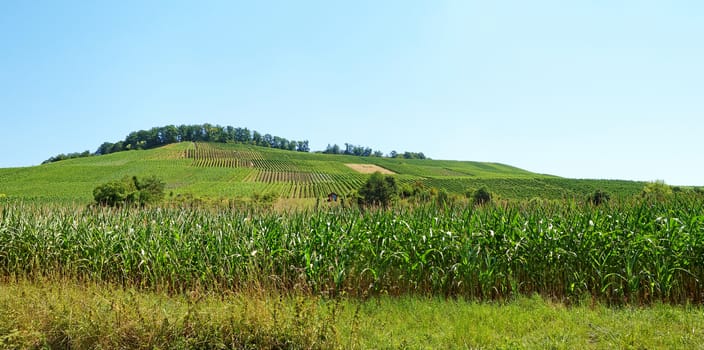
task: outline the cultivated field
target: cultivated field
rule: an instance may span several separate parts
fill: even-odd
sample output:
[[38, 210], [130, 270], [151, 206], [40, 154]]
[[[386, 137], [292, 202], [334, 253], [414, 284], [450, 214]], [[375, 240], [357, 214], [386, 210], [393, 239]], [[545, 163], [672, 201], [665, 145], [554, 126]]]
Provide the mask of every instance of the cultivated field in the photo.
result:
[[704, 298], [704, 202], [698, 194], [678, 194], [666, 201], [638, 199], [596, 207], [578, 202], [528, 202], [474, 207], [426, 205], [397, 208], [389, 211], [352, 209], [335, 206], [316, 211], [304, 210], [283, 214], [267, 209], [227, 210], [168, 207], [116, 209], [65, 205], [35, 200], [0, 199], [0, 345], [12, 348], [43, 347], [64, 348], [317, 348], [436, 347], [580, 348], [667, 347], [697, 348], [704, 333], [700, 306]]
[[700, 197], [688, 194], [666, 202], [634, 201], [595, 207], [574, 202], [491, 205], [482, 207], [424, 205], [387, 211], [334, 208], [317, 211], [296, 211], [283, 215], [269, 210], [223, 211], [171, 208], [131, 209], [74, 209], [17, 202], [3, 205], [0, 226], [0, 276], [31, 278], [42, 276], [104, 282], [177, 293], [195, 288], [218, 291], [243, 289], [253, 285], [284, 292], [299, 290], [318, 295], [430, 295], [489, 300], [536, 293], [559, 300], [574, 301], [586, 297], [609, 303], [649, 303], [653, 302], [700, 303], [704, 298], [704, 205]]
[[[147, 151], [132, 151], [64, 161], [28, 168], [0, 169], [0, 348], [446, 348], [450, 347], [527, 348], [696, 348], [704, 334], [701, 306], [704, 296], [704, 201], [700, 190], [680, 189], [666, 196], [641, 195], [644, 183], [612, 180], [577, 180], [537, 174], [495, 163], [411, 160], [300, 153], [243, 145], [181, 143]], [[358, 208], [352, 200], [334, 204], [321, 201], [332, 191], [345, 196], [361, 187], [369, 177], [345, 165], [360, 164], [392, 170], [398, 184], [422, 189], [431, 195], [400, 199], [390, 209]], [[92, 188], [109, 180], [155, 174], [167, 182], [167, 199], [158, 206], [109, 208], [90, 205]], [[463, 195], [483, 186], [491, 191], [495, 201], [477, 207]], [[611, 193], [613, 199], [597, 207], [585, 198], [598, 189]], [[256, 200], [264, 194], [272, 195], [277, 205]], [[277, 206], [283, 200], [294, 204], [288, 207]], [[316, 205], [296, 205], [307, 200]]]
[[435, 160], [398, 159], [305, 153], [238, 144], [182, 142], [151, 150], [119, 152], [101, 156], [65, 160], [35, 167], [0, 169], [0, 193], [17, 198], [38, 198], [60, 202], [72, 201], [86, 203], [92, 200], [92, 190], [100, 184], [127, 176], [158, 176], [166, 182], [168, 194], [214, 200], [245, 199], [265, 194], [284, 199], [322, 199], [332, 192], [345, 196], [360, 186], [370, 174], [360, 173], [345, 164], [351, 164], [368, 169], [386, 169], [394, 173], [398, 183], [410, 186], [418, 184], [460, 196], [484, 186], [499, 199], [582, 199], [599, 188], [617, 197], [629, 197], [639, 193], [643, 187], [643, 182], [608, 180], [580, 180], [537, 174], [502, 164]]

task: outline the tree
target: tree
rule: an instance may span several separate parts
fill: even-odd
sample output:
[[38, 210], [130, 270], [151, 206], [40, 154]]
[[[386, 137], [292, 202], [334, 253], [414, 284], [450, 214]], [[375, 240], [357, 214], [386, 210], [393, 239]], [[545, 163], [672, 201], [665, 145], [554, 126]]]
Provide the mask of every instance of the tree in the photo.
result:
[[245, 143], [249, 143], [252, 139], [252, 137], [250, 132], [251, 131], [246, 128], [236, 128], [235, 131], [235, 140], [236, 142]]
[[484, 187], [480, 188], [473, 192], [472, 199], [474, 204], [477, 205], [483, 205], [489, 203], [491, 200], [491, 193]]
[[95, 202], [101, 205], [114, 207], [123, 205], [127, 203], [133, 202], [137, 195], [137, 190], [133, 180], [127, 177], [120, 180], [114, 180], [98, 186], [93, 190], [93, 194]]
[[160, 143], [163, 144], [168, 144], [175, 143], [180, 141], [178, 129], [173, 125], [169, 125], [162, 128], [161, 129], [159, 133], [160, 137]]
[[151, 176], [139, 181], [136, 176], [132, 178], [134, 182], [139, 194], [138, 202], [142, 205], [144, 205], [158, 202], [162, 200], [164, 196], [165, 183], [161, 180], [155, 176]]
[[374, 172], [364, 185], [359, 189], [360, 201], [360, 205], [377, 205], [387, 207], [393, 199], [397, 196], [398, 188], [394, 177], [390, 176], [384, 176], [379, 172]]
[[340, 146], [336, 144], [332, 145], [328, 144], [325, 151], [323, 151], [323, 153], [328, 154], [341, 154], [340, 147]]
[[[60, 154], [45, 161], [47, 163], [68, 159], [96, 155], [103, 155], [128, 150], [143, 150], [150, 149], [173, 143], [185, 141], [196, 142], [214, 142], [227, 143], [231, 142], [251, 144], [259, 146], [270, 147], [293, 151], [310, 152], [308, 141], [296, 141], [269, 134], [262, 135], [256, 131], [251, 132], [245, 128], [235, 128], [231, 126], [224, 127], [219, 125], [212, 125], [207, 123], [200, 125], [181, 125], [177, 127], [173, 125], [169, 125], [161, 127], [154, 127], [148, 130], [140, 130], [129, 133], [124, 140], [115, 143], [107, 142], [102, 143], [92, 155], [89, 151], [81, 153]], [[364, 155], [364, 149], [360, 148], [359, 153]]]
[[310, 150], [309, 145], [309, 141], [305, 140], [306, 141], [298, 141], [297, 144], [297, 149], [295, 149], [299, 152], [309, 152]]
[[610, 200], [610, 196], [607, 192], [600, 190], [596, 190], [594, 193], [588, 196], [588, 201], [594, 205], [597, 206], [605, 203], [609, 201]]
[[254, 145], [261, 146], [263, 141], [262, 140], [262, 136], [259, 132], [255, 131], [253, 131], [252, 142]]
[[112, 147], [110, 151], [110, 153], [113, 153], [123, 151], [125, 150], [124, 143], [123, 141], [117, 141]]
[[103, 155], [111, 153], [114, 146], [114, 144], [109, 142], [105, 142], [96, 150], [95, 154], [98, 155]]
[[79, 158], [92, 156], [93, 154], [89, 153], [91, 152], [87, 150], [85, 151], [80, 153], [76, 152], [67, 154], [60, 154], [56, 156], [50, 158], [41, 163], [44, 164], [70, 159]]
[[287, 148], [288, 140], [285, 139], [278, 136], [273, 136], [271, 143], [271, 148], [284, 149], [286, 146]]
[[273, 136], [270, 134], [265, 134], [262, 139], [262, 143], [261, 146], [268, 147], [273, 147], [274, 145], [273, 140]]
[[672, 187], [668, 185], [662, 180], [655, 180], [657, 181], [647, 183], [644, 187], [641, 195], [645, 198], [653, 199], [658, 201], [662, 201], [670, 197], [673, 193]]
[[108, 206], [120, 206], [128, 204], [137, 203], [143, 206], [148, 204], [155, 203], [163, 199], [165, 184], [155, 176], [151, 176], [141, 180], [134, 176], [132, 177], [124, 177], [120, 180], [114, 180], [98, 186], [93, 190], [93, 194], [95, 202], [101, 205]]
[[302, 141], [298, 141], [297, 144], [296, 151], [299, 152], [310, 152], [310, 147], [309, 142], [308, 140], [304, 140]]

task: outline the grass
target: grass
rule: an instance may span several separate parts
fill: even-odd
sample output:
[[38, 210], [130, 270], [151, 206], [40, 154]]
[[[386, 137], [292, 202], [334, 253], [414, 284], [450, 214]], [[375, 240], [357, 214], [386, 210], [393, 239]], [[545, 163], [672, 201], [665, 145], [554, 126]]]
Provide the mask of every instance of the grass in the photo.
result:
[[[73, 159], [32, 167], [0, 169], [0, 192], [15, 198], [40, 198], [52, 200], [89, 202], [92, 198], [92, 190], [100, 184], [126, 176], [142, 176], [157, 175], [167, 183], [167, 192], [211, 199], [250, 197], [272, 191], [279, 198], [321, 198], [331, 191], [345, 195], [366, 179], [368, 175], [358, 173], [344, 165], [349, 163], [374, 164], [394, 171], [399, 182], [411, 184], [417, 182], [462, 196], [468, 190], [486, 187], [497, 196], [506, 199], [527, 199], [538, 197], [551, 199], [582, 198], [596, 189], [602, 189], [614, 195], [629, 196], [642, 190], [644, 183], [628, 181], [574, 180], [538, 174], [502, 164], [460, 161], [395, 159], [295, 152], [245, 145], [229, 144], [208, 144], [179, 143], [145, 151], [128, 151], [93, 157]], [[312, 189], [304, 192], [296, 191], [293, 185], [300, 184], [299, 178], [309, 178]], [[273, 177], [258, 176], [260, 172], [275, 175], [290, 174], [276, 177], [279, 186], [272, 186], [268, 179]]]
[[40, 283], [21, 281], [0, 283], [0, 348], [60, 348], [83, 349], [106, 348], [137, 349], [235, 348], [346, 349], [456, 349], [575, 349], [703, 349], [704, 311], [700, 307], [657, 304], [647, 308], [613, 308], [587, 302], [569, 307], [537, 297], [522, 297], [502, 303], [482, 303], [459, 300], [417, 297], [382, 297], [363, 300], [340, 298], [335, 300], [294, 294], [271, 294], [253, 289], [241, 293], [210, 294], [193, 290], [183, 294], [169, 295], [107, 285], [45, 280]]

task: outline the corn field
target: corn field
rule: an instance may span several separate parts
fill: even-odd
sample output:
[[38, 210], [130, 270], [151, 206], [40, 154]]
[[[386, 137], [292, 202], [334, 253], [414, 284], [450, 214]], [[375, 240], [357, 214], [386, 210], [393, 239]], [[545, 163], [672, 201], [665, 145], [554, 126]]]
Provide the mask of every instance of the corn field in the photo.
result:
[[217, 291], [257, 288], [356, 297], [380, 295], [429, 295], [488, 300], [535, 293], [563, 300], [591, 298], [612, 303], [649, 303], [653, 301], [701, 303], [704, 299], [704, 205], [700, 196], [679, 196], [666, 202], [631, 200], [597, 207], [574, 202], [550, 203], [521, 202], [478, 207], [425, 205], [382, 211], [335, 207], [325, 210], [282, 213], [269, 210], [219, 211], [208, 209], [157, 208], [137, 209], [79, 208], [15, 201], [0, 202], [0, 278], [7, 280], [22, 278], [61, 278], [101, 282], [177, 293], [195, 288]]

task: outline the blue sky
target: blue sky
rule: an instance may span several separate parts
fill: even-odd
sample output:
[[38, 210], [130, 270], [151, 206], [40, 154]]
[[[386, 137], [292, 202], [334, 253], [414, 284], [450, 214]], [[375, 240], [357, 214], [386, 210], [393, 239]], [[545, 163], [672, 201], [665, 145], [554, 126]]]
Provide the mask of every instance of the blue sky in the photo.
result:
[[329, 143], [366, 145], [387, 153], [392, 150], [423, 152], [431, 158], [502, 162], [537, 172], [575, 178], [662, 180], [674, 185], [704, 185], [704, 2], [688, 1], [433, 1], [6, 1], [0, 2], [0, 167], [33, 166], [58, 153], [93, 151], [104, 141], [118, 141], [132, 131], [171, 124], [217, 124], [244, 127], [292, 139], [309, 139], [312, 150], [321, 150]]

